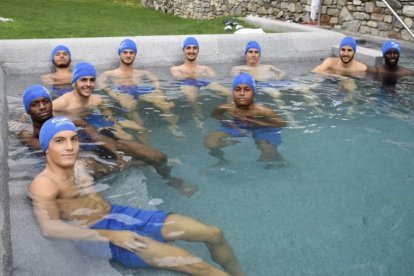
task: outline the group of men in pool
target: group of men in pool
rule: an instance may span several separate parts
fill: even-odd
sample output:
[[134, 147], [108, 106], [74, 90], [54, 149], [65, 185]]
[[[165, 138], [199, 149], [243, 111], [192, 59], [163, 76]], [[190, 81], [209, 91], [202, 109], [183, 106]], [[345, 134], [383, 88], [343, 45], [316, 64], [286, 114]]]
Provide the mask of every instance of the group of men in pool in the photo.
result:
[[[34, 212], [44, 237], [94, 241], [110, 248], [112, 259], [130, 267], [154, 267], [174, 270], [194, 275], [243, 275], [242, 269], [233, 251], [219, 228], [205, 224], [185, 216], [159, 211], [144, 210], [125, 206], [111, 205], [94, 190], [94, 179], [130, 166], [140, 164], [150, 165], [174, 187], [190, 197], [198, 189], [194, 186], [171, 176], [166, 155], [150, 146], [145, 136], [144, 122], [137, 111], [138, 99], [151, 103], [163, 112], [173, 134], [179, 136], [178, 117], [172, 111], [174, 103], [166, 100], [157, 77], [149, 71], [135, 69], [133, 65], [137, 52], [137, 46], [133, 40], [126, 39], [120, 43], [118, 51], [120, 62], [118, 68], [102, 73], [99, 78], [93, 64], [79, 61], [70, 71], [71, 53], [67, 46], [59, 45], [53, 50], [51, 58], [56, 70], [42, 77], [44, 84], [51, 86], [60, 96], [53, 100], [48, 90], [42, 85], [29, 86], [24, 92], [23, 99], [25, 109], [32, 119], [33, 129], [20, 131], [19, 137], [33, 149], [41, 149], [46, 157], [46, 167], [29, 185], [28, 192], [33, 204]], [[180, 82], [182, 92], [193, 105], [196, 117], [202, 122], [196, 102], [199, 88], [205, 86], [221, 95], [234, 97], [232, 102], [223, 104], [214, 109], [212, 116], [222, 121], [221, 129], [206, 136], [204, 143], [214, 157], [224, 160], [223, 153], [220, 149], [236, 142], [230, 137], [252, 136], [261, 152], [260, 161], [282, 162], [282, 158], [277, 151], [277, 146], [281, 143], [280, 130], [287, 123], [270, 108], [254, 102], [254, 98], [258, 91], [257, 83], [281, 79], [286, 73], [272, 65], [260, 64], [261, 48], [257, 41], [249, 41], [245, 48], [246, 64], [232, 68], [232, 92], [214, 80], [215, 73], [212, 68], [198, 64], [199, 42], [193, 37], [189, 37], [183, 42], [184, 64], [171, 67], [170, 73]], [[398, 42], [390, 40], [384, 43], [382, 49], [385, 65], [370, 68], [355, 60], [356, 42], [352, 37], [345, 37], [340, 44], [339, 58], [329, 58], [313, 70], [317, 73], [350, 76], [368, 71], [374, 72], [383, 78], [398, 78], [408, 75], [414, 75], [414, 71], [397, 65], [401, 50]], [[201, 241], [207, 245], [213, 259], [220, 265], [220, 269], [194, 256], [185, 250], [165, 242], [178, 240]], [[115, 116], [102, 97], [93, 93], [96, 83], [124, 109], [126, 118]], [[114, 162], [100, 162], [98, 158], [85, 157], [77, 158], [80, 150], [96, 152], [100, 158], [108, 158]], [[134, 130], [138, 135], [131, 135], [127, 128]], [[149, 80], [150, 84], [145, 84], [143, 80]], [[116, 85], [109, 85], [109, 80]]]

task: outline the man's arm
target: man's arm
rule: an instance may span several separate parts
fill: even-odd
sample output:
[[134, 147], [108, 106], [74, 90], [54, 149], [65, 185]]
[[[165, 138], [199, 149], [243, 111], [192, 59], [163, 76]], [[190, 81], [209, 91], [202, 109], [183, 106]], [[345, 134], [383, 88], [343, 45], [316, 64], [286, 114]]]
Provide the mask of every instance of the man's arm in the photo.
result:
[[231, 70], [230, 74], [232, 75], [230, 76], [235, 76], [242, 72], [242, 66], [234, 66]]
[[51, 85], [55, 84], [54, 75], [53, 73], [48, 73], [50, 74], [45, 74], [41, 76], [41, 81], [42, 79], [43, 84], [48, 85], [48, 86]]
[[219, 106], [218, 106], [213, 110], [212, 115], [213, 118], [223, 121], [227, 121], [231, 119], [230, 118], [226, 116], [225, 117], [225, 113], [229, 111], [230, 109], [234, 107], [233, 104], [223, 104]]
[[277, 127], [275, 128], [283, 127], [287, 126], [287, 124], [276, 112], [269, 108], [262, 105], [257, 105], [255, 106], [256, 110], [255, 114], [252, 116], [247, 116], [243, 119], [246, 121], [259, 126], [268, 127]]
[[270, 65], [270, 69], [275, 75], [275, 79], [279, 80], [283, 78], [286, 74], [285, 71], [282, 70], [272, 65]]
[[184, 79], [185, 77], [180, 68], [180, 66], [172, 66], [170, 69], [170, 73], [174, 78], [179, 79]]
[[156, 74], [153, 73], [149, 71], [143, 71], [145, 76], [149, 79], [156, 90], [160, 89], [160, 84], [159, 79]]
[[146, 247], [146, 239], [133, 232], [127, 231], [117, 231], [100, 229], [94, 230], [84, 227], [67, 223], [61, 220], [57, 202], [57, 197], [58, 191], [55, 184], [51, 180], [46, 177], [39, 176], [29, 185], [29, 195], [32, 199], [34, 213], [38, 222], [43, 236], [49, 238], [53, 238], [73, 240], [87, 240], [105, 242], [110, 242], [133, 252]]
[[331, 68], [332, 68], [333, 62], [332, 58], [327, 58], [323, 63], [315, 67], [312, 71], [312, 72], [317, 73], [323, 73], [327, 71]]
[[52, 101], [52, 107], [54, 112], [64, 112], [66, 111], [69, 104], [70, 103], [66, 100], [67, 98], [67, 94], [66, 94], [59, 97]]
[[41, 148], [41, 146], [38, 138], [33, 137], [33, 133], [29, 131], [25, 130], [23, 130], [17, 134], [18, 139], [22, 141], [23, 143], [24, 144], [30, 147], [31, 149], [36, 150], [40, 150]]

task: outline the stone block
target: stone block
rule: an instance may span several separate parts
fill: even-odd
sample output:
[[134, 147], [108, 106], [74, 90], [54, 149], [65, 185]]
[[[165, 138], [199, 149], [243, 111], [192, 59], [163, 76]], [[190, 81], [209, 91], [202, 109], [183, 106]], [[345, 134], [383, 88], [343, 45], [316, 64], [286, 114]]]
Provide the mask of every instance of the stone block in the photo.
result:
[[339, 20], [338, 17], [331, 17], [330, 21], [328, 22], [331, 24], [338, 24]]
[[409, 41], [414, 41], [414, 39], [404, 28], [401, 32], [401, 35], [402, 39]]
[[387, 23], [381, 22], [379, 22], [378, 25], [378, 30], [381, 31], [388, 31], [392, 30], [392, 25]]
[[351, 14], [347, 8], [345, 7], [344, 7], [341, 9], [340, 16], [339, 16], [342, 21], [349, 21], [353, 20], [353, 18]]
[[403, 20], [404, 22], [407, 26], [407, 27], [411, 29], [413, 26], [413, 19], [411, 18], [407, 18], [409, 17], [406, 18]]
[[376, 21], [368, 21], [367, 24], [367, 26], [375, 28], [379, 25], [378, 24]]
[[410, 17], [414, 17], [414, 5], [408, 5], [403, 7], [403, 11], [402, 11], [405, 16]]
[[373, 35], [377, 36], [379, 33], [380, 32], [376, 29], [372, 28], [370, 30], [370, 34]]
[[374, 10], [375, 6], [374, 2], [366, 2], [365, 5], [365, 11], [368, 13], [372, 13]]
[[355, 12], [354, 14], [353, 12], [353, 16], [355, 20], [368, 20], [370, 19], [370, 15], [366, 13], [359, 12]]
[[332, 16], [339, 16], [340, 12], [339, 9], [335, 8], [327, 8], [327, 10], [326, 14]]
[[303, 8], [301, 3], [299, 2], [297, 2], [296, 4], [296, 8], [295, 6], [296, 10], [297, 13], [302, 13], [303, 12]]
[[384, 14], [372, 13], [371, 16], [371, 20], [382, 21], [383, 21], [383, 20], [385, 16]]
[[391, 23], [393, 19], [393, 16], [389, 15], [385, 15], [383, 21], [387, 23]]
[[359, 32], [363, 34], [367, 34], [369, 31], [369, 27], [365, 26], [361, 26], [359, 30]]

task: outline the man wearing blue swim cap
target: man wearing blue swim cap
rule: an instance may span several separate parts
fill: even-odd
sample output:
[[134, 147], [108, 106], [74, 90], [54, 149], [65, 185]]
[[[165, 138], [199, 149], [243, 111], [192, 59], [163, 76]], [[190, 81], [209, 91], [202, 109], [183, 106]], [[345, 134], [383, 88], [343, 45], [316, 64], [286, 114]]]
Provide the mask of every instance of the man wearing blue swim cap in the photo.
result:
[[71, 79], [72, 73], [70, 69], [71, 57], [71, 53], [68, 47], [64, 45], [57, 45], [52, 51], [51, 58], [54, 68], [54, 72], [48, 74], [42, 75], [42, 82], [46, 85], [51, 86], [54, 91], [59, 95], [63, 94], [71, 90]]
[[219, 158], [220, 162], [226, 162], [222, 148], [240, 142], [234, 137], [241, 137], [252, 136], [261, 154], [258, 161], [270, 162], [265, 166], [284, 166], [286, 163], [282, 156], [278, 153], [277, 148], [281, 143], [280, 132], [280, 128], [287, 125], [285, 121], [274, 111], [264, 105], [255, 103], [254, 99], [256, 91], [256, 83], [252, 76], [246, 73], [242, 72], [235, 77], [232, 84], [233, 92], [233, 103], [222, 104], [214, 109], [212, 116], [223, 123], [219, 130], [209, 134], [205, 137], [204, 142], [205, 147], [209, 149], [209, 153], [213, 156]]
[[61, 96], [53, 101], [53, 110], [56, 112], [72, 113], [76, 116], [79, 114], [77, 110], [84, 109], [92, 109], [102, 104], [103, 100], [99, 95], [93, 95], [97, 73], [95, 68], [91, 63], [81, 61], [77, 63], [74, 67], [72, 74], [71, 82], [73, 87], [73, 90]]
[[180, 65], [176, 66], [172, 66], [170, 69], [170, 74], [177, 79], [186, 79], [209, 78], [213, 78], [217, 75], [214, 70], [208, 66], [200, 65], [197, 62], [198, 55], [200, 50], [200, 46], [198, 40], [194, 37], [187, 37], [183, 42], [181, 49], [182, 49], [184, 57], [184, 63]]
[[367, 71], [368, 67], [364, 64], [353, 59], [356, 53], [357, 45], [356, 40], [352, 37], [344, 37], [341, 41], [339, 47], [339, 58], [334, 57], [330, 57], [326, 59], [323, 63], [315, 67], [311, 72], [326, 74], [333, 74], [344, 75], [351, 76], [349, 75], [361, 76]]
[[386, 40], [382, 46], [382, 51], [384, 62], [384, 64], [369, 68], [369, 72], [374, 73], [381, 81], [383, 85], [395, 87], [398, 82], [399, 78], [406, 76], [414, 76], [414, 70], [406, 68], [402, 66], [398, 65], [399, 60], [401, 52], [401, 47], [398, 41], [392, 40]]
[[51, 96], [49, 92], [44, 86], [40, 85], [33, 85], [26, 88], [23, 94], [23, 102], [25, 109], [26, 113], [30, 115], [32, 122], [32, 127], [25, 127], [19, 130], [17, 136], [23, 143], [27, 145], [31, 148], [36, 150], [40, 149], [40, 145], [38, 140], [40, 129], [44, 122], [53, 116], [52, 107], [52, 100]]
[[246, 60], [246, 64], [241, 66], [236, 66], [232, 68], [231, 73], [232, 76], [236, 76], [241, 72], [246, 72], [252, 75], [255, 79], [257, 81], [265, 82], [271, 80], [279, 80], [283, 78], [285, 74], [284, 71], [272, 65], [266, 64], [260, 64], [260, 60], [262, 52], [260, 44], [256, 41], [249, 41], [246, 45], [244, 51], [245, 56]]
[[213, 79], [216, 77], [216, 72], [211, 67], [198, 64], [198, 56], [200, 49], [200, 45], [198, 41], [195, 37], [187, 37], [183, 42], [181, 49], [184, 57], [184, 62], [180, 65], [170, 67], [170, 73], [177, 81], [183, 94], [193, 107], [193, 118], [197, 127], [199, 128], [203, 128], [203, 114], [198, 99], [199, 91], [202, 87], [210, 90], [221, 96], [231, 96], [231, 91]]
[[[134, 68], [134, 61], [136, 60], [138, 48], [135, 42], [131, 39], [124, 39], [120, 44], [118, 49], [119, 61], [119, 67], [113, 70], [107, 70], [100, 74], [98, 81], [98, 86], [121, 105], [127, 112], [127, 118], [142, 126], [144, 123], [137, 110], [139, 100], [147, 102], [159, 109], [165, 114], [162, 118], [170, 124], [169, 128], [174, 135], [179, 136], [183, 136], [177, 125], [178, 117], [172, 112], [172, 108], [176, 105], [172, 102], [167, 100], [165, 94], [161, 89], [159, 79], [156, 74], [146, 70], [139, 70]], [[148, 137], [144, 138], [145, 133], [142, 133], [142, 139], [148, 140]]]
[[[31, 200], [33, 211], [42, 235], [49, 238], [77, 241], [74, 245], [86, 254], [96, 257], [106, 258], [116, 262], [128, 268], [161, 268], [182, 272], [188, 275], [198, 275], [201, 270], [207, 275], [229, 275], [240, 276], [244, 275], [241, 267], [231, 247], [218, 227], [205, 224], [189, 217], [160, 210], [147, 210], [126, 206], [112, 204], [108, 201], [97, 191], [94, 180], [85, 163], [77, 160], [80, 144], [75, 125], [66, 117], [56, 117], [48, 120], [43, 124], [40, 133], [40, 142], [46, 158], [46, 165], [43, 171], [38, 174], [28, 186], [28, 196]], [[178, 240], [204, 242], [214, 259], [222, 268], [222, 270], [202, 260], [188, 251], [167, 242]]]

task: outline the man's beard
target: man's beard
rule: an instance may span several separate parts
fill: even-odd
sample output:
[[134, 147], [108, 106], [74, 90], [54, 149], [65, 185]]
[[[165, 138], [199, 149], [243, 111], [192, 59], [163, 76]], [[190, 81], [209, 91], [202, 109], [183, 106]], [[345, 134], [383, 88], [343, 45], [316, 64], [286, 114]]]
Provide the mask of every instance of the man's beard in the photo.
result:
[[71, 60], [70, 60], [65, 64], [56, 64], [54, 61], [53, 64], [58, 68], [62, 68], [60, 69], [68, 68], [70, 66]]
[[121, 59], [121, 63], [125, 65], [130, 65], [134, 63], [134, 59], [129, 60], [131, 61], [126, 61], [123, 59]]
[[342, 62], [342, 63], [347, 64], [351, 62], [353, 60], [354, 56], [353, 54], [349, 59], [348, 61], [344, 61], [343, 56], [340, 56], [340, 58]]
[[395, 59], [395, 62], [390, 62], [390, 59], [388, 58], [384, 58], [384, 60], [385, 64], [389, 67], [393, 67], [392, 68], [397, 66], [399, 61], [399, 57]]

